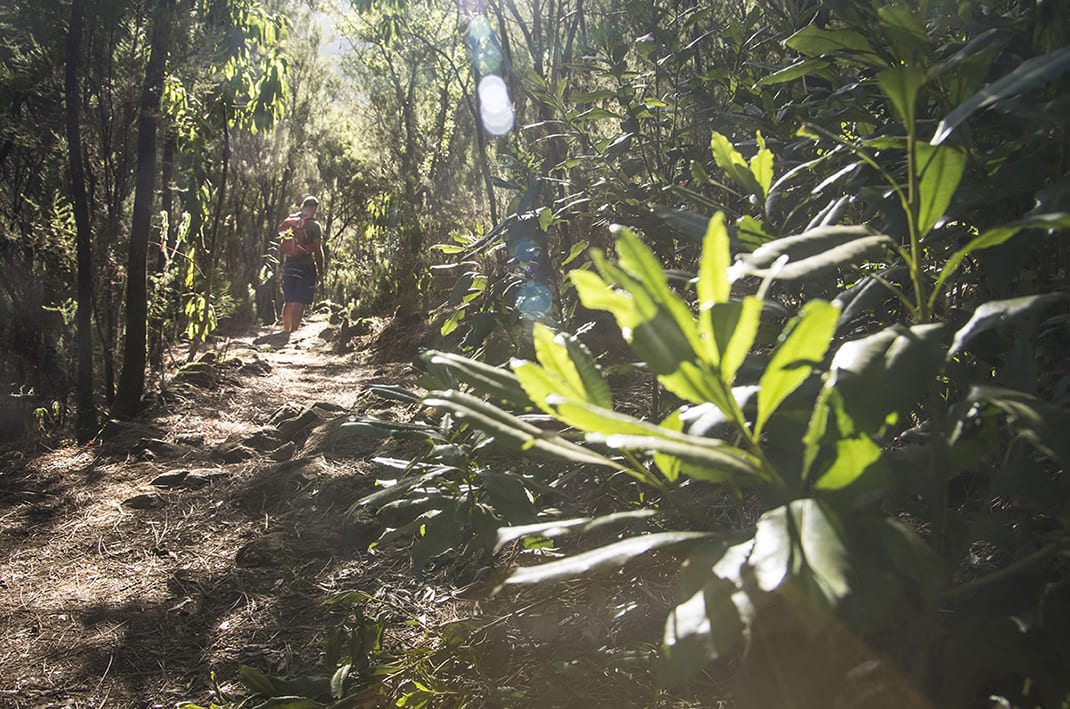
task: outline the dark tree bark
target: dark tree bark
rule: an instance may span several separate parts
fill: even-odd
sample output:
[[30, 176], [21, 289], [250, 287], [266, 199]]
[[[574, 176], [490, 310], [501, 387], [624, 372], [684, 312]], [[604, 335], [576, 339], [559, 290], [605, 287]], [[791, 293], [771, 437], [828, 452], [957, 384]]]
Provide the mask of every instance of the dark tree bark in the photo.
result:
[[76, 390], [76, 437], [81, 444], [90, 440], [96, 434], [97, 418], [93, 394], [92, 296], [92, 244], [90, 220], [81, 150], [80, 112], [81, 108], [77, 67], [80, 61], [82, 28], [84, 19], [84, 0], [72, 0], [70, 25], [67, 40], [65, 73], [66, 121], [71, 187], [77, 235], [77, 298], [76, 331], [78, 360]]
[[169, 50], [174, 0], [159, 0], [156, 7], [150, 44], [150, 53], [143, 89], [138, 124], [137, 163], [134, 201], [127, 270], [126, 310], [126, 331], [123, 364], [112, 414], [120, 418], [131, 418], [139, 411], [144, 388], [147, 353], [147, 319], [148, 303], [147, 280], [147, 259], [156, 174], [156, 133], [167, 58]]

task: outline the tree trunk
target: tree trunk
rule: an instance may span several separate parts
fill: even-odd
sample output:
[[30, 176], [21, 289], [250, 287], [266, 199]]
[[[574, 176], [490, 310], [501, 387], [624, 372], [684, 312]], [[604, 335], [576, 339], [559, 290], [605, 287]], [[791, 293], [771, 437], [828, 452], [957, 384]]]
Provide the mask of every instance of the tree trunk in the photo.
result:
[[229, 128], [230, 112], [224, 110], [223, 131], [223, 156], [219, 191], [213, 221], [210, 229], [207, 247], [203, 249], [205, 279], [203, 308], [200, 314], [200, 321], [190, 349], [187, 361], [192, 362], [196, 356], [200, 346], [205, 340], [208, 333], [209, 316], [213, 286], [218, 235], [226, 196], [230, 156]]
[[158, 0], [153, 25], [149, 58], [143, 89], [138, 124], [137, 162], [135, 192], [128, 258], [126, 300], [126, 331], [122, 372], [119, 380], [113, 414], [120, 418], [131, 418], [138, 413], [144, 388], [146, 360], [148, 296], [147, 289], [147, 259], [156, 174], [156, 134], [165, 67], [169, 49], [174, 0]]
[[92, 250], [89, 213], [81, 151], [80, 110], [80, 98], [77, 68], [80, 60], [82, 27], [84, 15], [84, 0], [72, 0], [65, 69], [66, 123], [72, 196], [77, 235], [77, 302], [76, 325], [77, 352], [76, 411], [76, 438], [80, 444], [92, 439], [96, 432], [97, 420], [93, 397], [92, 290]]

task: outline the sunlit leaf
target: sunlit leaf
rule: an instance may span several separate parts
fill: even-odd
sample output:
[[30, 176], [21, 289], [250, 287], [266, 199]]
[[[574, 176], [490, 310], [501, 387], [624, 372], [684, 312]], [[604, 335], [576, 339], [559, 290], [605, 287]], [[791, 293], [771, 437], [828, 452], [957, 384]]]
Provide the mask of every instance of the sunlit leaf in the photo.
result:
[[769, 85], [791, 81], [809, 75], [817, 74], [832, 64], [828, 60], [809, 58], [799, 61], [775, 72], [764, 76], [757, 82], [757, 86]]
[[966, 158], [965, 153], [955, 148], [948, 146], [934, 147], [924, 143], [916, 145], [917, 165], [920, 171], [918, 230], [920, 236], [926, 235], [944, 215], [961, 180], [964, 171]]
[[912, 66], [902, 66], [884, 71], [877, 75], [877, 83], [882, 92], [888, 97], [895, 109], [900, 119], [912, 134], [915, 121], [915, 107], [917, 92], [925, 80], [925, 73], [922, 69]]
[[[775, 275], [778, 280], [793, 280], [823, 276], [836, 269], [859, 265], [870, 259], [880, 257], [893, 242], [889, 237], [875, 233], [867, 227], [851, 227], [832, 226], [817, 228], [798, 235], [786, 237], [764, 244], [750, 254], [741, 255], [732, 267], [734, 272], [740, 275], [750, 275], [764, 278]], [[777, 271], [771, 268], [783, 255], [789, 259], [785, 265]]]
[[580, 518], [550, 521], [504, 527], [498, 529], [494, 553], [500, 551], [505, 545], [522, 538], [535, 536], [550, 538], [556, 538], [573, 534], [584, 534], [608, 528], [646, 520], [655, 515], [656, 511], [652, 509], [642, 509], [615, 513], [594, 518]]
[[655, 550], [683, 548], [711, 538], [711, 534], [698, 532], [664, 532], [632, 537], [606, 546], [563, 559], [535, 566], [522, 567], [513, 572], [505, 581], [509, 584], [551, 583], [619, 568], [636, 558]]
[[824, 301], [812, 300], [806, 304], [800, 313], [785, 329], [783, 338], [761, 378], [758, 399], [758, 411], [755, 426], [755, 433], [760, 434], [769, 418], [781, 403], [807, 379], [815, 366], [821, 363], [838, 322], [839, 307]]

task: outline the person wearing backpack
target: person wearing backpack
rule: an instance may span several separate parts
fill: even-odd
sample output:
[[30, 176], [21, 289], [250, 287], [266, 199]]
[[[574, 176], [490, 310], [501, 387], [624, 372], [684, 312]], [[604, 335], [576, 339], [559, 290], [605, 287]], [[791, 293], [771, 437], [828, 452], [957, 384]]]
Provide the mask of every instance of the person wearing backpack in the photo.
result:
[[314, 219], [319, 201], [311, 195], [304, 199], [300, 211], [288, 216], [279, 227], [281, 268], [284, 299], [283, 314], [283, 328], [285, 332], [293, 332], [299, 328], [306, 306], [312, 306], [317, 279], [325, 273], [321, 226]]

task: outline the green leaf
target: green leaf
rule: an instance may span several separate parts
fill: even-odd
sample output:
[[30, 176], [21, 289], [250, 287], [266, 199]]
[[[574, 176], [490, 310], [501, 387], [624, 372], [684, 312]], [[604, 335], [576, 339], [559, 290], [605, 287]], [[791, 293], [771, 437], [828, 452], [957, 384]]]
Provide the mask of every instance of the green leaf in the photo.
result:
[[767, 149], [765, 141], [759, 130], [755, 135], [759, 146], [759, 151], [750, 159], [749, 168], [756, 182], [760, 188], [760, 192], [757, 193], [760, 198], [764, 199], [768, 193], [773, 180], [774, 157], [771, 151]]
[[756, 339], [760, 323], [760, 318], [764, 303], [762, 299], [752, 296], [747, 296], [741, 301], [716, 304], [702, 320], [703, 330], [709, 328], [707, 359], [717, 370], [722, 381], [728, 386], [732, 386], [737, 372], [742, 365]]
[[868, 41], [859, 33], [851, 30], [826, 30], [812, 24], [803, 28], [783, 42], [789, 47], [809, 57], [815, 57], [834, 52], [840, 53], [843, 58], [850, 59], [857, 58], [866, 60], [871, 63], [879, 60]]
[[1058, 462], [1064, 470], [1070, 468], [1070, 439], [1066, 436], [1070, 428], [1070, 411], [1053, 405], [1031, 394], [999, 387], [980, 385], [972, 388], [967, 397], [969, 401], [986, 402], [997, 407], [1008, 416], [1010, 427], [1014, 432], [1028, 440], [1041, 451]]
[[712, 534], [697, 532], [665, 532], [632, 537], [603, 547], [559, 560], [535, 566], [518, 568], [505, 581], [509, 584], [525, 584], [550, 583], [619, 568], [636, 558], [655, 550], [685, 548], [697, 542], [712, 539]]
[[592, 435], [588, 438], [594, 442], [603, 442], [610, 448], [652, 451], [675, 457], [691, 465], [684, 470], [691, 477], [716, 483], [725, 482], [725, 476], [769, 480], [759, 460], [752, 454], [718, 440], [678, 434], [682, 437], [672, 437], [664, 435], [604, 434]]
[[604, 466], [619, 470], [625, 469], [620, 464], [552, 433], [547, 432], [473, 396], [455, 391], [443, 391], [434, 393], [425, 400], [426, 405], [451, 411], [477, 428], [490, 434], [500, 443], [515, 449], [576, 462]]
[[1020, 317], [1030, 314], [1067, 298], [1065, 294], [1056, 294], [1036, 295], [983, 303], [976, 309], [968, 322], [956, 332], [953, 343], [948, 352], [948, 358], [961, 351], [971, 339], [984, 332], [1011, 322]]
[[498, 529], [494, 553], [498, 553], [505, 545], [525, 537], [537, 537], [556, 538], [568, 535], [583, 534], [638, 521], [644, 521], [655, 515], [656, 511], [648, 508], [615, 513], [594, 518], [579, 518], [547, 521], [530, 524], [504, 527]]
[[732, 180], [744, 187], [751, 193], [764, 197], [764, 192], [747, 163], [728, 138], [714, 131], [711, 141], [711, 146], [716, 163]]
[[1028, 216], [1020, 220], [998, 227], [989, 230], [972, 239], [967, 245], [955, 252], [947, 261], [935, 283], [934, 294], [944, 285], [953, 274], [966, 256], [973, 252], [993, 247], [1002, 244], [1022, 230], [1029, 229], [1064, 229], [1070, 226], [1070, 213], [1062, 212], [1055, 212]]
[[853, 418], [857, 431], [875, 434], [892, 412], [905, 412], [917, 402], [919, 397], [928, 390], [943, 366], [944, 356], [941, 340], [942, 325], [934, 324], [906, 328], [896, 325], [868, 336], [847, 342], [834, 355], [825, 387], [836, 387], [843, 398], [845, 411]]
[[662, 659], [658, 667], [658, 676], [663, 683], [670, 686], [682, 683], [707, 664], [729, 654], [740, 641], [743, 625], [740, 615], [732, 598], [737, 589], [733, 583], [716, 577], [710, 577], [704, 587], [674, 607], [667, 618], [663, 634]]
[[1045, 55], [1026, 60], [1009, 74], [990, 84], [964, 101], [942, 119], [930, 144], [935, 146], [941, 144], [957, 126], [968, 118], [975, 112], [1012, 96], [1032, 89], [1065, 72], [1070, 70], [1070, 47], [1063, 47]]
[[485, 395], [523, 407], [531, 406], [532, 403], [512, 372], [506, 369], [463, 357], [453, 354], [431, 350], [421, 356], [428, 364], [433, 375], [437, 371], [445, 373], [442, 383], [452, 385], [458, 380], [472, 387], [476, 393]]
[[881, 72], [877, 76], [877, 82], [880, 89], [891, 102], [900, 119], [908, 129], [908, 133], [912, 135], [914, 131], [915, 119], [915, 105], [918, 90], [925, 81], [925, 72], [915, 66], [901, 66]]
[[761, 378], [755, 427], [755, 436], [760, 434], [769, 418], [782, 402], [808, 378], [815, 365], [819, 365], [825, 354], [838, 323], [839, 307], [825, 301], [813, 300], [806, 304], [800, 314], [790, 322], [781, 336], [782, 340]]
[[918, 232], [921, 237], [925, 236], [943, 216], [961, 180], [965, 168], [966, 154], [957, 149], [949, 146], [934, 147], [923, 143], [916, 145], [916, 162], [920, 167]]
[[727, 302], [730, 296], [731, 286], [727, 273], [731, 262], [731, 257], [728, 234], [724, 224], [724, 212], [717, 212], [708, 222], [702, 248], [696, 291], [700, 308], [708, 308], [714, 304]]
[[849, 486], [859, 479], [866, 470], [881, 458], [882, 450], [869, 436], [863, 434], [848, 438], [842, 437], [836, 441], [835, 459], [814, 485], [816, 489], [828, 491], [840, 490]]
[[[786, 237], [764, 244], [750, 254], [741, 255], [732, 267], [732, 276], [751, 275], [765, 278], [774, 276], [779, 280], [796, 280], [821, 276], [835, 269], [858, 265], [869, 259], [883, 255], [886, 248], [894, 243], [892, 239], [863, 226], [827, 226], [815, 228], [798, 235]], [[787, 263], [779, 270], [772, 268], [783, 255], [787, 257]]]
[[577, 339], [566, 333], [554, 334], [547, 326], [537, 322], [532, 333], [537, 357], [542, 366], [557, 376], [568, 385], [569, 390], [560, 393], [565, 396], [572, 396], [605, 408], [612, 408], [612, 399], [609, 387], [601, 375], [590, 353]]
[[756, 86], [769, 85], [791, 81], [807, 75], [816, 74], [830, 66], [832, 62], [822, 59], [807, 58], [765, 76], [757, 82]]
[[589, 242], [583, 240], [572, 245], [566, 257], [561, 263], [562, 268], [568, 265], [582, 254], [589, 246]]
[[849, 593], [848, 574], [849, 568], [847, 552], [839, 528], [830, 513], [815, 499], [799, 499], [762, 515], [757, 524], [752, 551], [748, 563], [754, 570], [759, 587], [764, 591], [771, 592], [778, 590], [787, 582], [796, 581], [816, 595], [830, 606], [834, 606]]

